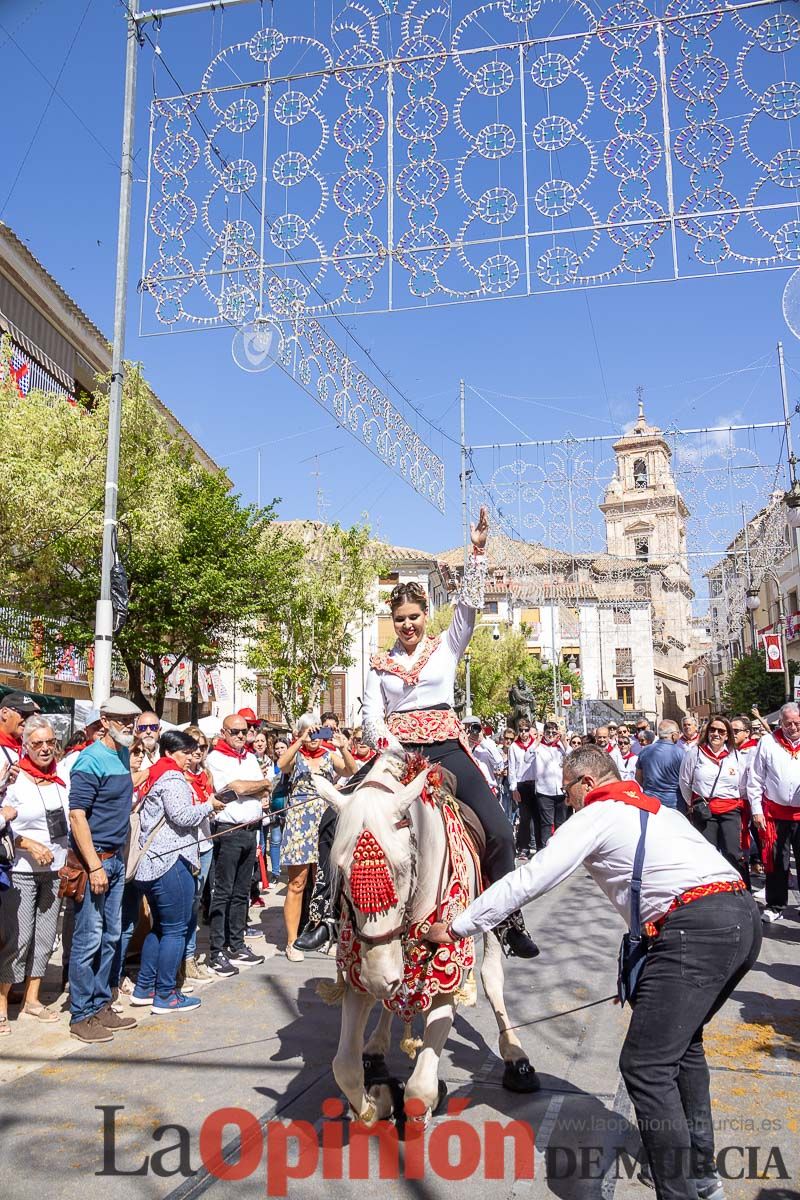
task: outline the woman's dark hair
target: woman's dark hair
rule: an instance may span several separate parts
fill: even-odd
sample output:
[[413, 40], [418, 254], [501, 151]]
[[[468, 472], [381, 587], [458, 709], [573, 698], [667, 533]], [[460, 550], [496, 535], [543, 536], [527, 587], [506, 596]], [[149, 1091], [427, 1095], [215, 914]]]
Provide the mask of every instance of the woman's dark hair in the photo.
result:
[[390, 595], [389, 602], [392, 613], [404, 603], [416, 603], [426, 614], [428, 610], [428, 602], [425, 590], [419, 583], [412, 581], [397, 584], [393, 589]]
[[733, 749], [735, 745], [734, 737], [731, 723], [728, 718], [720, 714], [713, 714], [708, 719], [699, 738], [699, 744], [708, 746], [708, 735], [710, 726], [716, 722], [725, 726], [726, 732], [726, 741], [729, 749]]
[[198, 744], [195, 738], [183, 730], [170, 730], [164, 732], [159, 739], [159, 748], [162, 756], [172, 755], [176, 750], [189, 753], [197, 749]]
[[140, 751], [144, 752], [145, 748], [142, 738], [138, 736], [134, 736], [134, 739], [129, 748], [129, 753], [136, 751]]

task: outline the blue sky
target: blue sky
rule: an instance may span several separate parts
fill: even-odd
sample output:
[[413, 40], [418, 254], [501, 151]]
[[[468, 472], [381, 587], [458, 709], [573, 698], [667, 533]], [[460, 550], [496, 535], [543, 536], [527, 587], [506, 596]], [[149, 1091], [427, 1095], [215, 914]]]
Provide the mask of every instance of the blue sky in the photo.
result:
[[[242, 373], [231, 360], [231, 330], [139, 337], [139, 299], [134, 288], [141, 272], [147, 153], [147, 109], [154, 90], [150, 48], [141, 56], [137, 113], [137, 158], [127, 356], [140, 361], [161, 398], [222, 465], [248, 501], [257, 494], [257, 444], [261, 443], [261, 499], [280, 497], [281, 517], [316, 516], [320, 496], [323, 516], [349, 524], [367, 515], [374, 528], [395, 543], [437, 551], [459, 542], [458, 457], [458, 379], [468, 381], [467, 440], [477, 443], [619, 432], [636, 415], [636, 385], [643, 385], [648, 418], [668, 428], [781, 418], [775, 344], [780, 337], [786, 345], [791, 399], [797, 401], [800, 352], [781, 315], [781, 296], [788, 272], [777, 271], [637, 287], [615, 288], [348, 318], [352, 330], [394, 382], [447, 434], [433, 434], [433, 449], [444, 454], [448, 474], [446, 515], [441, 515], [394, 476], [277, 368], [256, 376]], [[4, 114], [0, 218], [10, 225], [95, 322], [110, 335], [112, 322], [125, 26], [116, 0], [3, 0], [0, 10], [0, 97]], [[206, 16], [165, 23], [160, 37], [165, 59], [185, 89], [195, 87], [220, 38], [219, 18]], [[257, 27], [257, 3], [225, 16], [227, 34]], [[777, 458], [776, 440], [760, 436], [748, 442], [770, 462]], [[476, 455], [475, 464], [488, 477], [504, 456]], [[162, 72], [155, 77], [161, 95], [169, 92]], [[343, 346], [345, 332], [330, 326]]]

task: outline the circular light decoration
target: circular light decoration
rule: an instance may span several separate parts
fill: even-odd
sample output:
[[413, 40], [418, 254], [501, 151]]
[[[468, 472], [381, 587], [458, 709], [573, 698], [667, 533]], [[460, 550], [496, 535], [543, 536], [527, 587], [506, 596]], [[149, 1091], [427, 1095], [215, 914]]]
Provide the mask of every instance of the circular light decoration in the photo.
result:
[[796, 338], [800, 338], [800, 269], [793, 272], [786, 283], [783, 294], [782, 303], [783, 315], [787, 325]]
[[237, 330], [232, 341], [232, 356], [235, 362], [241, 369], [251, 373], [263, 372], [271, 367], [281, 356], [283, 344], [283, 336], [279, 326], [270, 318], [259, 317]]

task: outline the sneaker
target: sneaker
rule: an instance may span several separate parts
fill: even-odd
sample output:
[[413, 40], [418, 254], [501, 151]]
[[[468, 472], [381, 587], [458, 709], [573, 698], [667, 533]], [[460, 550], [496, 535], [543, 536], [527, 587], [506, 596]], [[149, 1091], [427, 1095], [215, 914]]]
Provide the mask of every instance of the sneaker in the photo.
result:
[[130, 1006], [147, 1006], [151, 1005], [154, 999], [155, 993], [154, 991], [147, 993], [140, 992], [135, 989], [130, 998]]
[[240, 951], [235, 952], [229, 951], [229, 957], [231, 964], [239, 964], [245, 966], [258, 965], [265, 962], [265, 956], [254, 954], [247, 946]]
[[753, 891], [752, 894], [754, 900], [760, 903], [766, 903], [766, 891], [765, 887], [762, 887]]
[[260, 925], [250, 924], [246, 927], [244, 934], [244, 938], [254, 938], [259, 937], [263, 934]]
[[256, 899], [252, 901], [250, 907], [264, 909], [266, 906], [265, 901], [259, 895]]
[[105, 1029], [114, 1032], [137, 1028], [138, 1022], [135, 1018], [121, 1016], [115, 1011], [111, 1005], [107, 1005], [95, 1014], [96, 1021]]
[[204, 982], [210, 980], [212, 977], [211, 973], [205, 965], [201, 963], [195, 958], [191, 958], [184, 961], [184, 983], [182, 988], [183, 992], [189, 990], [189, 986], [188, 981]]
[[768, 907], [761, 912], [761, 919], [763, 923], [775, 923], [784, 919], [784, 913], [782, 908]]
[[113, 1041], [113, 1033], [97, 1020], [95, 1015], [81, 1021], [69, 1023], [70, 1035], [85, 1043], [96, 1043]]
[[234, 966], [224, 954], [216, 954], [210, 956], [207, 961], [207, 966], [210, 972], [215, 976], [225, 978], [231, 977], [238, 975], [239, 971], [238, 967]]
[[153, 1015], [163, 1015], [177, 1013], [183, 1013], [196, 1010], [202, 1005], [199, 998], [187, 996], [181, 992], [175, 990], [168, 999], [162, 999], [158, 997], [154, 999], [151, 1011]]
[[120, 985], [119, 991], [126, 996], [131, 996], [135, 988], [135, 983], [127, 976], [125, 976]]

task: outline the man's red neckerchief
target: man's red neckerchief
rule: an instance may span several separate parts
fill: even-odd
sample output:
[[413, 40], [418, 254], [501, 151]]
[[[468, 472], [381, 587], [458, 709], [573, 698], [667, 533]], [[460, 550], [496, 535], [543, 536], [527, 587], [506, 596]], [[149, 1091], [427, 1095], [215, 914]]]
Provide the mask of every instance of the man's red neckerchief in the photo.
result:
[[57, 765], [54, 759], [48, 768], [41, 768], [34, 763], [26, 754], [19, 761], [19, 768], [36, 781], [40, 781], [46, 783], [56, 783], [66, 788], [65, 782], [57, 775]]
[[661, 807], [661, 803], [657, 798], [646, 795], [635, 781], [616, 781], [606, 784], [602, 784], [589, 791], [584, 800], [584, 807], [599, 801], [614, 800], [653, 814], [657, 813]]

